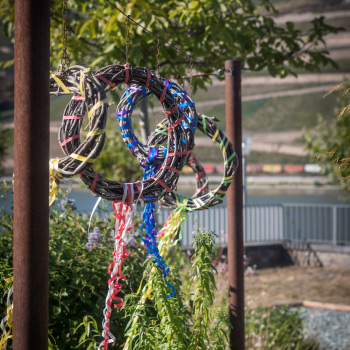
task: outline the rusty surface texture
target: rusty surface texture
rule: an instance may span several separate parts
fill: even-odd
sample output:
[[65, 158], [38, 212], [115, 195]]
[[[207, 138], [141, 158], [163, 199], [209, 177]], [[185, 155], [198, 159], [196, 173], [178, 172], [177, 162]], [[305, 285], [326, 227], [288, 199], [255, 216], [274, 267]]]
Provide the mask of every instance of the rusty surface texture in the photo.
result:
[[241, 66], [239, 61], [229, 60], [225, 62], [225, 96], [226, 134], [227, 138], [232, 142], [234, 148], [238, 155], [240, 163], [239, 167], [227, 192], [228, 241], [228, 263], [229, 285], [229, 301], [230, 321], [233, 327], [230, 336], [230, 346], [231, 350], [244, 350], [245, 346], [244, 321], [244, 282], [243, 259], [244, 246], [243, 245], [243, 199], [242, 176], [242, 128], [241, 105]]
[[49, 140], [49, 33], [50, 27], [49, 0], [15, 0], [15, 87], [14, 174], [14, 282], [13, 350], [41, 350], [48, 350], [48, 233], [49, 217], [48, 196], [49, 184], [48, 180]]

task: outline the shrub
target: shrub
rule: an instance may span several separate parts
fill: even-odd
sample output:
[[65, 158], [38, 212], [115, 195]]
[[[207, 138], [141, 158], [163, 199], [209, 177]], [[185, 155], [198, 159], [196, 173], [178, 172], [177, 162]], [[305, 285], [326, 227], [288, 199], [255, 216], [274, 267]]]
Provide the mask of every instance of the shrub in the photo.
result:
[[[128, 247], [130, 255], [123, 263], [123, 274], [128, 278], [123, 283], [121, 294], [125, 301], [122, 308], [113, 309], [112, 316], [111, 331], [117, 339], [110, 349], [129, 349], [148, 350], [163, 349], [182, 350], [227, 349], [230, 326], [228, 319], [227, 307], [217, 308], [213, 306], [216, 283], [215, 277], [216, 269], [212, 263], [214, 255], [214, 233], [198, 231], [194, 241], [195, 252], [190, 260], [177, 245], [168, 250], [165, 259], [171, 266], [167, 281], [176, 287], [176, 294], [171, 299], [166, 298], [169, 291], [160, 272], [146, 255], [146, 250], [141, 245], [140, 239], [136, 236], [136, 244]], [[113, 216], [104, 215], [104, 220], [98, 219], [92, 222], [94, 227], [98, 227], [88, 236], [88, 219], [85, 215], [74, 212], [74, 202], [63, 200], [61, 209], [51, 210], [49, 246], [50, 250], [49, 321], [49, 349], [97, 349], [102, 339], [101, 328], [109, 275], [107, 269], [112, 259], [113, 245], [110, 228], [115, 226]], [[298, 311], [285, 308], [267, 309], [247, 310], [246, 317], [247, 349], [314, 350], [316, 345], [305, 340], [302, 330], [302, 324]], [[4, 316], [6, 309], [6, 294], [10, 286], [9, 282], [12, 275], [12, 252], [13, 214], [4, 207], [0, 212], [1, 230], [0, 238], [0, 319]], [[4, 195], [8, 196], [8, 189], [4, 188]], [[11, 344], [6, 348], [11, 349]]]
[[261, 308], [249, 310], [246, 310], [245, 320], [246, 320], [246, 345], [247, 350], [253, 349], [262, 350], [272, 349], [287, 350], [318, 350], [317, 342], [306, 338], [303, 332], [303, 326], [299, 311], [295, 308], [291, 308], [287, 306], [277, 307]]
[[[65, 210], [51, 210], [50, 214], [49, 261], [50, 266], [49, 305], [49, 323], [50, 341], [53, 347], [60, 349], [73, 349], [78, 348], [79, 341], [84, 332], [83, 327], [77, 328], [83, 322], [96, 322], [98, 326], [102, 324], [102, 312], [107, 291], [108, 271], [108, 266], [111, 262], [113, 250], [113, 240], [110, 235], [111, 229], [114, 225], [114, 220], [112, 216], [108, 217], [108, 221], [97, 220], [93, 222], [94, 226], [99, 227], [102, 234], [102, 240], [91, 249], [87, 249], [88, 235], [87, 231], [88, 219], [85, 215], [73, 212], [69, 206], [65, 206]], [[8, 285], [4, 279], [12, 276], [12, 249], [13, 227], [13, 214], [2, 210], [0, 214], [1, 225], [3, 229], [0, 239], [0, 320], [5, 313], [6, 302], [5, 295]], [[126, 259], [123, 270], [128, 279], [123, 283], [122, 294], [129, 294], [137, 291], [143, 272], [143, 264], [146, 259], [144, 249], [138, 245], [129, 247], [130, 256]], [[124, 334], [120, 330], [125, 328], [128, 320], [123, 317], [123, 312], [116, 308], [113, 312], [113, 322], [111, 326], [112, 333], [117, 336], [117, 343], [121, 344], [124, 340]]]

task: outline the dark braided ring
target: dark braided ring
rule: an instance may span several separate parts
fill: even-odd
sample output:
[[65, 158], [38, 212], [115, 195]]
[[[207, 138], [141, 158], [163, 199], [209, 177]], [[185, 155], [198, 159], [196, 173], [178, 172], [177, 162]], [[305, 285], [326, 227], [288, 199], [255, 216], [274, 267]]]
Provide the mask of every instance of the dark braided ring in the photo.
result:
[[188, 164], [192, 169], [194, 173], [196, 176], [196, 189], [193, 196], [191, 197], [194, 198], [199, 197], [209, 192], [209, 183], [207, 174], [204, 169], [200, 163], [195, 157], [191, 156], [191, 157], [188, 162]]
[[[211, 138], [214, 143], [218, 144], [223, 153], [224, 163], [224, 177], [220, 185], [214, 190], [195, 198], [188, 199], [185, 209], [189, 211], [200, 210], [209, 208], [221, 203], [232, 180], [234, 174], [238, 166], [238, 158], [236, 153], [233, 149], [232, 144], [227, 139], [223, 132], [218, 128], [215, 122], [215, 118], [211, 118], [204, 115], [198, 115], [197, 124], [198, 129]], [[173, 192], [165, 195], [161, 200], [163, 206], [173, 208], [177, 206], [177, 202], [181, 199]], [[158, 143], [163, 141], [159, 139], [159, 135], [154, 132], [150, 136], [147, 143], [152, 144], [156, 138]], [[161, 124], [168, 126], [168, 120], [162, 120]]]
[[[190, 167], [193, 171], [196, 176], [196, 189], [194, 193], [191, 198], [196, 198], [202, 196], [207, 193], [209, 192], [209, 184], [208, 177], [204, 169], [200, 163], [196, 158], [191, 155], [186, 165]], [[165, 205], [162, 198], [159, 203], [163, 206], [171, 207], [169, 205]], [[177, 207], [176, 199], [175, 197], [175, 202], [171, 208], [174, 209]], [[181, 202], [180, 197], [181, 196], [176, 195], [179, 202]], [[174, 196], [173, 192], [170, 194], [170, 196]]]
[[[159, 134], [159, 138], [155, 137], [153, 144], [149, 147], [146, 145], [141, 144], [134, 134], [132, 127], [131, 120], [133, 110], [138, 103], [145, 98], [153, 94], [152, 92], [139, 85], [132, 85], [123, 95], [117, 107], [117, 117], [119, 121], [123, 140], [134, 156], [136, 156], [142, 162], [143, 166], [149, 162], [149, 156], [152, 147], [158, 147], [157, 158], [158, 162], [162, 162], [162, 160], [165, 156], [164, 151], [165, 153], [169, 150], [163, 147], [159, 147], [160, 144], [165, 142], [168, 135], [168, 128], [159, 124], [155, 132]], [[181, 121], [184, 133], [182, 140], [186, 142], [185, 135], [191, 130], [194, 134], [197, 121], [196, 120], [197, 113], [195, 108], [195, 104], [185, 91], [175, 83], [163, 78], [159, 78], [171, 93], [181, 111], [186, 118]], [[133, 148], [129, 146], [136, 144]], [[193, 149], [194, 144], [189, 147]], [[161, 143], [157, 141], [160, 139]]]
[[[64, 177], [69, 177], [80, 173], [90, 166], [97, 158], [102, 151], [105, 139], [105, 130], [108, 106], [106, 102], [106, 95], [103, 87], [98, 79], [90, 73], [89, 69], [79, 66], [73, 66], [64, 72], [60, 72], [51, 75], [50, 86], [50, 95], [65, 95], [72, 94], [73, 96], [71, 100], [65, 109], [61, 126], [59, 133], [59, 141], [62, 149], [66, 150], [64, 153], [68, 156], [61, 159], [52, 159], [50, 162], [52, 176], [58, 179]], [[80, 143], [79, 131], [86, 111], [88, 109], [89, 125], [89, 132], [85, 141]], [[74, 146], [70, 152], [66, 152], [70, 144]]]
[[[202, 132], [212, 138], [213, 142], [218, 143], [223, 153], [225, 167], [224, 176], [221, 184], [213, 191], [201, 193], [195, 198], [194, 197], [187, 203], [186, 208], [190, 211], [204, 209], [221, 203], [226, 193], [227, 189], [238, 166], [238, 158], [230, 143], [222, 131], [218, 129], [213, 118], [205, 117], [207, 116], [197, 114], [193, 102], [184, 90], [183, 90], [176, 84], [171, 82], [165, 81], [172, 90], [171, 90], [180, 108], [185, 108], [185, 113], [189, 115], [187, 128], [194, 128], [196, 124]], [[166, 119], [157, 125], [156, 129], [149, 138], [147, 144], [151, 147], [159, 147], [158, 155], [164, 155], [164, 148], [158, 146], [165, 142], [169, 125]], [[130, 109], [130, 105], [135, 105], [147, 96], [149, 93], [143, 93], [138, 86], [132, 86], [132, 92], [128, 95], [124, 94], [117, 108], [117, 113], [121, 110]], [[174, 208], [178, 205], [179, 197], [173, 192], [165, 195], [161, 200], [164, 206]], [[150, 148], [141, 145], [140, 152], [137, 156], [143, 161], [147, 161], [145, 156]], [[128, 125], [132, 122], [128, 120]], [[187, 123], [183, 120], [183, 124]]]
[[[191, 153], [194, 144], [193, 139], [193, 132], [184, 128], [181, 122], [184, 119], [182, 111], [178, 108], [174, 99], [166, 86], [145, 68], [129, 68], [119, 65], [112, 65], [99, 70], [95, 75], [107, 91], [123, 83], [132, 84], [136, 84], [147, 87], [161, 102], [168, 118], [169, 127], [168, 140], [168, 151], [162, 159], [162, 164], [156, 173], [152, 178], [131, 184], [125, 184], [105, 179], [100, 175], [91, 167], [85, 170], [80, 176], [84, 183], [89, 187], [92, 192], [101, 197], [110, 200], [125, 200], [125, 196], [128, 195], [128, 201], [132, 202], [141, 195], [141, 191], [145, 196], [145, 202], [151, 202], [156, 201], [163, 195], [164, 191], [171, 192], [176, 186], [179, 174]], [[138, 141], [132, 140], [130, 148], [139, 146]], [[62, 149], [66, 153], [73, 151], [67, 147]], [[151, 149], [151, 152], [157, 153], [157, 149]], [[64, 136], [70, 138], [72, 135], [69, 134]], [[74, 148], [74, 142], [69, 146]], [[124, 131], [129, 127], [125, 125]]]
[[[132, 111], [140, 101], [152, 94], [151, 91], [144, 89], [138, 85], [132, 85], [123, 95], [117, 107], [117, 116], [122, 111], [129, 111], [125, 114], [125, 118], [119, 118], [122, 136], [127, 146], [133, 141], [138, 141], [131, 128], [130, 129], [131, 121]], [[177, 103], [179, 108], [186, 114], [186, 119], [181, 122], [186, 130], [190, 128], [195, 132], [195, 127], [197, 122], [195, 118], [196, 112], [194, 103], [185, 90], [181, 88], [175, 83], [165, 79], [161, 79], [171, 92]], [[164, 125], [158, 124], [155, 133], [161, 135], [157, 138], [156, 134], [152, 140], [153, 144], [149, 147], [146, 145], [139, 144], [139, 148], [136, 152], [132, 150], [133, 155], [138, 157], [141, 161], [143, 165], [149, 163], [149, 155], [146, 159], [146, 155], [154, 148], [158, 148], [157, 156], [159, 161], [164, 157], [167, 150], [166, 148], [159, 146], [158, 141], [164, 142], [165, 138], [168, 134], [168, 128]], [[187, 165], [192, 168], [196, 175], [197, 185], [193, 198], [204, 195], [208, 192], [208, 179], [203, 167], [200, 164], [194, 157], [190, 156], [186, 164]], [[128, 127], [127, 131], [123, 130], [126, 124]]]

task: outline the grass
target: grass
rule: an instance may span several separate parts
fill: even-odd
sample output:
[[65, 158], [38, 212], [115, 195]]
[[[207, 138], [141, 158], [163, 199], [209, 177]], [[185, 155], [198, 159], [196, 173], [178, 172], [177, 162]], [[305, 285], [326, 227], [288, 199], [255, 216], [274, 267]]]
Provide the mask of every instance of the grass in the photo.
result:
[[[243, 103], [243, 128], [247, 130], [256, 131], [284, 131], [292, 129], [300, 129], [304, 127], [312, 127], [317, 124], [318, 114], [320, 114], [330, 121], [334, 116], [335, 96], [330, 96], [326, 99], [322, 99], [322, 93], [312, 93], [303, 95], [282, 97], [267, 99], [262, 101], [251, 101]], [[260, 105], [258, 109], [252, 107]]]
[[[252, 132], [270, 132], [285, 131], [306, 128], [311, 128], [317, 125], [318, 115], [323, 116], [326, 120], [331, 121], [336, 114], [336, 95], [331, 95], [323, 99], [323, 93], [310, 93], [303, 95], [279, 97], [249, 101], [244, 101], [242, 104], [243, 128], [243, 133]], [[218, 124], [221, 129], [225, 130], [225, 104], [219, 104], [214, 106], [206, 106], [198, 109], [198, 112], [206, 114], [210, 116], [216, 116], [219, 120]], [[155, 127], [156, 123], [160, 122], [165, 117], [161, 114], [150, 115], [150, 127], [152, 131]]]
[[51, 97], [50, 104], [50, 121], [58, 121], [62, 120], [64, 109], [69, 101], [71, 97], [69, 96], [61, 96], [57, 97]]
[[[310, 162], [309, 157], [305, 156], [306, 157], [279, 153], [260, 152], [252, 151], [247, 159], [248, 164], [305, 164]], [[218, 147], [208, 146], [202, 146], [194, 149], [193, 154], [201, 163], [205, 164], [207, 163], [222, 164], [223, 160], [222, 155]]]
[[308, 267], [292, 266], [290, 267], [256, 270], [255, 274], [245, 277], [246, 296], [249, 296], [251, 307], [266, 306], [270, 306], [281, 303], [288, 303], [297, 302], [305, 300], [320, 301], [318, 302], [345, 304], [350, 305], [350, 296], [348, 292], [350, 287], [350, 269], [347, 267]]
[[323, 11], [326, 7], [327, 9], [336, 10], [342, 4], [342, 0], [310, 0], [306, 2], [305, 0], [272, 0], [272, 2], [279, 10], [281, 14], [292, 12], [296, 12], [302, 10], [305, 12], [318, 12]]
[[[4, 119], [5, 123], [7, 120], [5, 119], [9, 119], [13, 118], [14, 114], [14, 109], [8, 109], [10, 110], [6, 110], [0, 111], [0, 118], [5, 118]], [[0, 119], [0, 120], [1, 122], [2, 120]]]
[[[313, 86], [317, 86], [317, 83], [302, 84], [298, 83], [292, 83], [290, 84], [277, 85], [271, 84], [262, 86], [258, 85], [242, 86], [242, 95], [245, 96], [253, 94], [270, 93], [283, 91], [303, 88]], [[208, 96], [212, 100], [221, 99], [225, 98], [225, 87], [224, 83], [219, 85], [207, 85], [205, 89], [197, 90], [192, 99], [197, 103], [203, 101], [208, 101]], [[246, 74], [247, 73], [243, 73], [243, 80]], [[217, 81], [214, 77], [213, 81], [214, 83]], [[186, 85], [184, 89], [188, 88]]]
[[[58, 121], [62, 120], [62, 116], [65, 108], [71, 97], [67, 96], [60, 96], [58, 97], [51, 97], [50, 102], [50, 121]], [[0, 111], [0, 117], [13, 118], [14, 110], [12, 109], [10, 110], [6, 110]], [[9, 120], [5, 120], [6, 123]]]
[[[303, 95], [290, 96], [262, 99], [251, 101], [242, 102], [243, 128], [244, 132], [251, 131], [264, 131], [268, 132], [301, 129], [305, 127], [313, 127], [317, 125], [318, 115], [322, 115], [326, 120], [333, 120], [335, 113], [335, 107], [336, 97], [331, 95], [325, 99], [322, 98], [322, 93], [311, 93]], [[220, 120], [219, 124], [220, 128], [225, 129], [225, 105], [221, 104], [216, 106], [204, 107], [202, 110], [203, 114], [214, 115]]]
[[[246, 303], [248, 307], [252, 308], [273, 306], [277, 304], [300, 302], [306, 300], [328, 303], [343, 304], [350, 305], [350, 268], [345, 266], [340, 267], [312, 267], [291, 266], [285, 267], [259, 269], [255, 270], [253, 274], [245, 276], [245, 293]], [[215, 305], [222, 305], [227, 302], [227, 285], [228, 273], [226, 268], [219, 269], [219, 274], [217, 277], [217, 289]]]
[[[328, 25], [334, 26], [337, 27], [341, 27], [345, 29], [345, 31], [350, 31], [350, 28], [349, 17], [344, 16], [344, 17], [337, 18], [333, 18], [325, 19], [325, 23]], [[295, 26], [296, 28], [302, 31], [306, 31], [312, 28], [312, 26], [311, 22], [298, 22], [300, 23], [296, 23]]]
[[305, 156], [306, 157], [300, 156], [281, 153], [275, 153], [263, 152], [251, 151], [250, 155], [247, 158], [248, 165], [249, 164], [306, 164], [310, 162], [310, 161], [309, 157]]

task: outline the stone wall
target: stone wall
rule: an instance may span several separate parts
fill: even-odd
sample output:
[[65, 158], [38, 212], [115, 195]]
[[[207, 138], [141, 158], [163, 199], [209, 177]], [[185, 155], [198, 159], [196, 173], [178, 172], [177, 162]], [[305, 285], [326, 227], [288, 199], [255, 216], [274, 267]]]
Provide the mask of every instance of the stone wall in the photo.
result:
[[[262, 268], [288, 266], [292, 265], [305, 266], [350, 266], [350, 246], [345, 246], [325, 244], [314, 244], [306, 242], [278, 242], [274, 243], [250, 243], [245, 245], [245, 256], [244, 263], [246, 267], [249, 266], [256, 268]], [[219, 250], [216, 258], [216, 262], [227, 262], [227, 247], [223, 246]], [[193, 249], [188, 249], [187, 252], [190, 257], [193, 253]]]
[[350, 266], [350, 246], [346, 246], [325, 244], [316, 244], [308, 243], [306, 249], [303, 249], [293, 244], [285, 245], [285, 247], [291, 257], [293, 261], [296, 265], [305, 266]]
[[253, 266], [258, 268], [262, 268], [293, 265], [293, 261], [287, 251], [281, 243], [274, 243], [264, 244], [258, 243], [260, 244], [247, 244], [245, 247], [245, 254], [247, 259], [248, 266]]
[[255, 267], [260, 268], [292, 265], [307, 266], [350, 266], [350, 246], [345, 246], [325, 244], [314, 244], [306, 242], [291, 243], [285, 242], [284, 243], [264, 244], [249, 244], [245, 246], [245, 252], [249, 266], [257, 265]]

